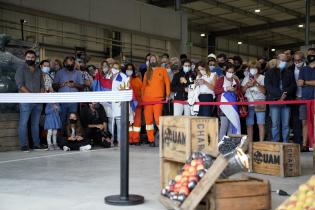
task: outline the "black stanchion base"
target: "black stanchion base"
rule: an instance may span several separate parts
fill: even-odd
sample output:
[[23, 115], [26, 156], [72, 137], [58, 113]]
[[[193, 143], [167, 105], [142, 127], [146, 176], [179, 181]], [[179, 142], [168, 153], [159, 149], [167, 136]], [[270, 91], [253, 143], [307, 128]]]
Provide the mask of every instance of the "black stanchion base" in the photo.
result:
[[143, 196], [130, 194], [128, 198], [121, 197], [120, 195], [113, 195], [105, 197], [105, 203], [109, 205], [125, 206], [138, 205], [144, 203], [144, 198]]

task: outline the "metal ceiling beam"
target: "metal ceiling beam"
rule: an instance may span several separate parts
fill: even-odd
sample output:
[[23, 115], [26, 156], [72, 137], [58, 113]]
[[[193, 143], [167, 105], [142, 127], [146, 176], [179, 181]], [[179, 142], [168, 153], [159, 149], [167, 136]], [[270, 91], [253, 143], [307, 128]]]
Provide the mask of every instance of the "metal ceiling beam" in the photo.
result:
[[295, 10], [287, 8], [288, 7], [281, 6], [278, 4], [271, 2], [273, 1], [267, 0], [252, 0], [253, 2], [257, 2], [257, 4], [260, 4], [268, 7], [279, 11], [285, 13], [290, 14], [288, 15], [294, 16], [300, 18], [304, 17], [305, 15], [302, 13], [298, 12]]
[[[152, 4], [156, 6], [163, 7], [170, 7], [175, 5], [175, 4], [174, 0], [149, 0], [150, 2], [150, 4]], [[198, 1], [199, 0], [182, 0], [181, 3], [182, 4], [186, 4]]]
[[[262, 24], [251, 26], [242, 27], [234, 29], [225, 30], [214, 32], [216, 35], [217, 36], [225, 36], [233, 34], [243, 34], [248, 33], [265, 30], [277, 28], [286, 27], [303, 23], [305, 21], [305, 17], [303, 18], [298, 18], [287, 20], [279, 21], [271, 23]], [[311, 16], [310, 17], [310, 22], [315, 22], [315, 15]]]
[[[274, 46], [274, 48], [279, 49], [287, 49], [294, 48], [298, 47], [305, 46], [305, 42], [303, 41], [301, 42], [297, 42], [289, 44], [282, 45], [278, 45]], [[315, 40], [310, 40], [309, 42], [310, 46], [311, 44], [315, 44]]]
[[263, 16], [257, 14], [246, 10], [244, 10], [240, 8], [232, 6], [217, 0], [200, 0], [206, 3], [210, 4], [216, 7], [217, 7], [230, 11], [230, 12], [239, 14], [259, 20], [266, 22], [273, 22], [275, 21], [271, 18], [270, 18]]

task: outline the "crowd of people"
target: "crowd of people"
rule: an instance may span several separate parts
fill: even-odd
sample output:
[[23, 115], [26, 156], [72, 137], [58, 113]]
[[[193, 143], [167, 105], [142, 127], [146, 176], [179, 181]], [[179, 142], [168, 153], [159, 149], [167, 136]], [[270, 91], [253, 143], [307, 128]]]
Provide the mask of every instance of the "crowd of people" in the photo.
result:
[[[131, 63], [122, 63], [112, 58], [105, 59], [99, 66], [88, 65], [84, 62], [78, 62], [75, 57], [66, 57], [62, 63], [59, 59], [43, 60], [37, 65], [35, 52], [31, 50], [25, 52], [25, 64], [18, 69], [15, 76], [17, 86], [20, 93], [99, 91], [119, 91], [125, 89], [133, 89], [134, 99], [130, 102], [129, 119], [129, 140], [130, 144], [140, 145], [144, 139], [140, 133], [146, 131], [147, 141], [151, 146], [156, 146], [156, 136], [160, 115], [218, 117], [220, 122], [218, 138], [220, 139], [229, 134], [247, 134], [249, 141], [257, 140], [261, 141], [268, 140], [286, 142], [292, 141], [301, 145], [301, 151], [308, 151], [310, 147], [308, 140], [307, 118], [311, 113], [307, 112], [306, 104], [288, 104], [274, 105], [258, 104], [245, 106], [197, 104], [200, 102], [241, 102], [301, 100], [314, 100], [315, 90], [315, 48], [310, 48], [307, 52], [287, 50], [278, 54], [275, 58], [269, 60], [263, 56], [252, 61], [243, 61], [240, 56], [228, 57], [224, 54], [209, 54], [205, 61], [191, 62], [184, 53], [179, 57], [170, 57], [166, 53], [160, 56], [149, 54], [145, 57], [145, 62], [138, 67]], [[44, 127], [47, 140], [47, 150], [89, 150], [95, 145], [106, 147], [116, 146], [120, 141], [120, 102], [103, 102], [99, 103], [20, 104], [19, 138], [22, 151], [29, 151], [28, 134], [28, 124], [29, 118], [32, 132], [33, 149], [44, 149], [40, 142], [39, 129], [41, 114], [45, 114]]]

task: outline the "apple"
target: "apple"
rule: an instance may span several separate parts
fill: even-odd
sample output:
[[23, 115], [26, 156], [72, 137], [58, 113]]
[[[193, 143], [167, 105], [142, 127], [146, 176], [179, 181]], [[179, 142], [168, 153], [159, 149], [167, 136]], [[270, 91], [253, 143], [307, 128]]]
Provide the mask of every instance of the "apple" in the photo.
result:
[[182, 174], [182, 177], [188, 177], [189, 176], [189, 172], [188, 171], [184, 171]]
[[197, 166], [197, 171], [202, 170], [204, 169], [204, 165], [201, 164]]
[[186, 185], [185, 187], [181, 187], [179, 191], [179, 194], [183, 194], [187, 196], [189, 193], [190, 192], [188, 187]]
[[191, 161], [191, 166], [196, 167], [197, 165], [197, 159], [196, 161], [195, 159]]
[[181, 178], [182, 180], [182, 174], [181, 176], [180, 174], [176, 176], [175, 179], [176, 182], [180, 182]]

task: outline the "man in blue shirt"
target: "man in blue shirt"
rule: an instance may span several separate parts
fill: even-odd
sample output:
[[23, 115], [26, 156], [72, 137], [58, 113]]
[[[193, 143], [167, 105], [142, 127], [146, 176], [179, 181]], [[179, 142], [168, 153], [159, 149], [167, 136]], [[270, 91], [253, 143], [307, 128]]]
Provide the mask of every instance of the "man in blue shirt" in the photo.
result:
[[[56, 76], [55, 76], [53, 85], [54, 89], [58, 91], [59, 92], [78, 92], [84, 89], [84, 83], [82, 75], [80, 71], [74, 68], [75, 64], [75, 58], [73, 57], [66, 57], [64, 60], [64, 68], [57, 72]], [[65, 127], [67, 116], [72, 112], [77, 112], [78, 104], [76, 103], [62, 103], [61, 106], [61, 119], [64, 127]]]
[[[302, 100], [314, 100], [315, 88], [315, 53], [312, 53], [307, 55], [308, 66], [305, 67], [300, 70], [299, 76], [299, 80], [297, 81], [297, 85], [302, 88]], [[301, 151], [308, 151], [307, 138], [307, 108], [305, 104], [300, 106], [300, 119], [302, 120], [303, 130], [303, 150]]]

